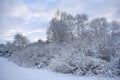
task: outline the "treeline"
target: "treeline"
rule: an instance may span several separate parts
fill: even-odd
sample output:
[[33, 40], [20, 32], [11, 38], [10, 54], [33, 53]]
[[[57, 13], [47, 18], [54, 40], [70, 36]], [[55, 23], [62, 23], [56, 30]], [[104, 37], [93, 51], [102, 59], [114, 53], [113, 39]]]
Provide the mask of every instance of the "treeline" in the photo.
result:
[[[117, 32], [119, 32], [120, 28], [120, 23], [116, 21], [114, 21], [108, 22], [106, 18], [102, 17], [103, 18], [96, 18], [92, 20], [89, 20], [88, 15], [84, 14], [77, 14], [76, 16], [70, 15], [72, 14], [68, 14], [65, 12], [60, 12], [59, 9], [56, 13], [55, 17], [50, 21], [50, 23], [47, 33], [47, 38], [49, 42], [72, 42], [76, 40], [82, 41], [83, 40], [88, 40], [89, 44], [90, 43], [94, 40], [107, 39], [107, 37]], [[96, 38], [98, 39], [95, 39]]]
[[57, 72], [73, 74], [78, 75], [95, 75], [116, 76], [120, 76], [120, 22], [114, 21], [109, 22], [106, 18], [102, 17], [102, 18], [89, 19], [87, 14], [78, 14], [74, 16], [65, 12], [60, 11], [58, 10], [55, 15], [50, 22], [49, 25], [47, 32], [47, 40], [45, 41], [39, 40], [38, 42], [30, 43], [28, 39], [26, 37], [19, 33], [15, 35], [14, 40], [11, 44], [10, 42], [5, 45], [0, 44], [0, 55], [6, 57], [10, 57], [8, 58], [20, 66], [29, 67], [44, 68], [48, 68], [52, 70]]

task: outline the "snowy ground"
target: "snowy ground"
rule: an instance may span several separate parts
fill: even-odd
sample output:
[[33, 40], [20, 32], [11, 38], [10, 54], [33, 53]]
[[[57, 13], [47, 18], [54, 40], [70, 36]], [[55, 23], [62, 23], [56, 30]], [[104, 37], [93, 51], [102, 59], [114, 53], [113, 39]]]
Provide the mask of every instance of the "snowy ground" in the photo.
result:
[[39, 69], [33, 69], [20, 67], [11, 62], [4, 58], [1, 58], [0, 56], [0, 80], [120, 80], [117, 78], [109, 78], [93, 77], [80, 77], [71, 75], [63, 74], [55, 73], [48, 70], [41, 69], [37, 70]]

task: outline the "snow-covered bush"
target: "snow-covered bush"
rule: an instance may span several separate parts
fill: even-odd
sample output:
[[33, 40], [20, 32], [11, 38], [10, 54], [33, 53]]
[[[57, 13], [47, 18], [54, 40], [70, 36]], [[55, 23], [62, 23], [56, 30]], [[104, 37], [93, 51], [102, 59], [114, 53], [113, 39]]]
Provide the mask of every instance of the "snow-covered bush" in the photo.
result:
[[0, 56], [5, 57], [10, 57], [12, 53], [13, 52], [9, 50], [4, 48], [0, 48]]
[[6, 45], [0, 45], [0, 56], [5, 57], [10, 57], [12, 55], [13, 51], [14, 50], [10, 49], [11, 48]]
[[114, 57], [116, 55], [116, 51], [111, 49], [104, 48], [103, 51], [102, 49], [100, 54], [98, 54], [98, 57], [102, 59], [107, 61], [111, 61]]
[[32, 44], [24, 49], [20, 51], [15, 52], [12, 56], [11, 59], [12, 60], [17, 64], [21, 66], [29, 67], [33, 67], [42, 68], [48, 66], [49, 63], [51, 58], [52, 58], [52, 55], [48, 53], [50, 52], [46, 49], [45, 50], [45, 45], [40, 43], [41, 44], [37, 43], [39, 44], [35, 43], [32, 45]]
[[104, 70], [104, 68], [103, 68], [107, 62], [99, 59], [94, 58], [89, 56], [85, 56], [84, 54], [80, 52], [74, 51], [74, 53], [70, 53], [70, 54], [65, 56], [65, 55], [60, 57], [56, 57], [56, 58], [52, 60], [49, 66], [49, 68], [53, 70], [54, 71], [64, 73], [70, 73], [78, 75], [96, 75], [105, 73]]
[[50, 66], [48, 67], [54, 71], [64, 73], [72, 73], [71, 70], [72, 72], [72, 67], [68, 64], [66, 64], [65, 60], [66, 62], [65, 58], [60, 57], [62, 58], [57, 58], [53, 59], [49, 65]]
[[109, 75], [115, 76], [119, 76], [120, 78], [120, 58], [116, 58], [118, 59], [114, 59], [114, 60], [110, 62], [110, 68], [111, 74]]

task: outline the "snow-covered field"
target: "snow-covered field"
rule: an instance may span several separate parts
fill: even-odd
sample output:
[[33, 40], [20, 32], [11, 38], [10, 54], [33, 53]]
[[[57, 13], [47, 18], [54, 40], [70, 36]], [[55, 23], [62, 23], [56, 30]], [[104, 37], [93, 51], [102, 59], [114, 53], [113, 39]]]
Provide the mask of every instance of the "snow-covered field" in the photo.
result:
[[50, 70], [40, 69], [33, 69], [20, 67], [9, 61], [5, 58], [1, 58], [0, 56], [0, 80], [120, 80], [120, 79], [116, 78], [105, 78], [101, 77], [103, 78], [99, 77], [80, 77], [66, 74], [62, 74], [49, 71]]

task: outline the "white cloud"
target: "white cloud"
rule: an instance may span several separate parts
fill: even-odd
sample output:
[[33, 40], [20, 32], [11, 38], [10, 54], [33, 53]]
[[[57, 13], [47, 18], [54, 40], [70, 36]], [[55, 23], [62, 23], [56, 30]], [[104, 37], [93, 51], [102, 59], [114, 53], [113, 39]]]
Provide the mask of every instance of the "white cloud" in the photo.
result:
[[[39, 18], [40, 21], [49, 21], [52, 17], [54, 15], [54, 11], [52, 10], [53, 11], [49, 11], [49, 14], [47, 10], [45, 11], [40, 10], [42, 11], [33, 12], [35, 11], [30, 11], [27, 5], [23, 3], [21, 4], [20, 4], [16, 6], [12, 9], [11, 10], [9, 13], [9, 16], [12, 17], [21, 17], [27, 21], [28, 21], [33, 17], [35, 18]], [[34, 8], [37, 8], [41, 6], [39, 6], [34, 6]], [[34, 5], [35, 5], [35, 4], [34, 3]], [[39, 5], [40, 5], [40, 4], [39, 3]], [[42, 7], [43, 7], [43, 6], [42, 5]]]
[[13, 17], [20, 17], [26, 19], [24, 20], [29, 20], [32, 15], [32, 14], [29, 10], [27, 6], [24, 4], [19, 2], [18, 5], [17, 5], [12, 9], [10, 10], [12, 11], [10, 11], [8, 16]]

